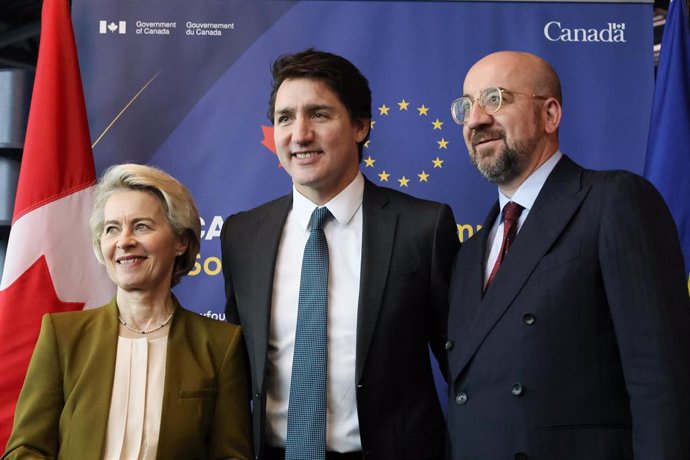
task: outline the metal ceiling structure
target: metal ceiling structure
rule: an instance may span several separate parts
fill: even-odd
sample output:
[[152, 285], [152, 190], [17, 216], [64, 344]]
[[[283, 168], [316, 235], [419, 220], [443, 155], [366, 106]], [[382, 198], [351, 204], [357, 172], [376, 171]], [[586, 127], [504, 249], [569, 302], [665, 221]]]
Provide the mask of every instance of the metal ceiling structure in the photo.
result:
[[40, 33], [40, 19], [42, 0], [0, 0], [0, 68], [22, 68], [35, 69]]

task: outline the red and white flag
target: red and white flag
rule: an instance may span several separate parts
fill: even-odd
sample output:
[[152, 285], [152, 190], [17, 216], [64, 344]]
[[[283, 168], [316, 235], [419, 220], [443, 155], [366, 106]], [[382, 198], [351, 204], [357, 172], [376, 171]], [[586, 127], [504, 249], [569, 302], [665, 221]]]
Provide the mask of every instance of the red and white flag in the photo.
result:
[[95, 171], [78, 62], [68, 0], [44, 0], [38, 61], [9, 241], [0, 289], [0, 452], [4, 449], [11, 430], [16, 402], [40, 328], [41, 317], [46, 313], [96, 307], [107, 302], [114, 293], [114, 287], [92, 252], [88, 219], [91, 211]]

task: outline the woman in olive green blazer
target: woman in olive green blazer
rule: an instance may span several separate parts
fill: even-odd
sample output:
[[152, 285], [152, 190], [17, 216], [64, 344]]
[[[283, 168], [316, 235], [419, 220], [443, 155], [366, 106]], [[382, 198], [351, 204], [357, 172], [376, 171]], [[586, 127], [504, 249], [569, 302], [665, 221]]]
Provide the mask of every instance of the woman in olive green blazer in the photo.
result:
[[[35, 458], [102, 459], [114, 375], [118, 325], [117, 306], [114, 300], [104, 307], [80, 312], [61, 313], [44, 316], [40, 335], [17, 407], [13, 432], [7, 447], [6, 459]], [[251, 458], [249, 405], [241, 331], [239, 327], [203, 317], [182, 308], [174, 298], [176, 310], [169, 332], [163, 402], [157, 459]]]
[[209, 319], [185, 310], [171, 293], [171, 289], [194, 265], [200, 244], [200, 221], [198, 211], [188, 190], [171, 176], [153, 167], [129, 164], [111, 167], [98, 183], [90, 222], [95, 253], [117, 287], [116, 296], [109, 304], [92, 310], [44, 315], [40, 334], [15, 411], [14, 426], [3, 459], [138, 459], [142, 460], [252, 458], [249, 391], [242, 333], [239, 327]]

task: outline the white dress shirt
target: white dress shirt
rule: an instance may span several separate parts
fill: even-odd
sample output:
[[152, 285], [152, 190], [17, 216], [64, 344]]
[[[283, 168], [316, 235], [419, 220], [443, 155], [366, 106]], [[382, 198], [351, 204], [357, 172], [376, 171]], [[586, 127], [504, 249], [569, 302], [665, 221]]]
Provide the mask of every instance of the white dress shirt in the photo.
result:
[[487, 259], [485, 265], [484, 287], [489, 278], [499, 254], [502, 243], [503, 235], [503, 211], [504, 207], [508, 202], [512, 201], [524, 207], [517, 223], [518, 234], [540, 192], [546, 180], [556, 165], [563, 155], [560, 151], [557, 151], [525, 180], [516, 191], [511, 199], [498, 190], [500, 211], [496, 220], [487, 239]]
[[[357, 317], [359, 295], [362, 240], [362, 207], [364, 180], [360, 172], [351, 184], [325, 205], [333, 216], [324, 226], [329, 252], [328, 304], [327, 429], [327, 450], [337, 452], [359, 451], [361, 447], [356, 401], [355, 370]], [[287, 418], [301, 271], [304, 248], [309, 236], [311, 214], [317, 206], [293, 188], [293, 205], [285, 223], [276, 261], [267, 361], [267, 444], [284, 448], [287, 430]]]

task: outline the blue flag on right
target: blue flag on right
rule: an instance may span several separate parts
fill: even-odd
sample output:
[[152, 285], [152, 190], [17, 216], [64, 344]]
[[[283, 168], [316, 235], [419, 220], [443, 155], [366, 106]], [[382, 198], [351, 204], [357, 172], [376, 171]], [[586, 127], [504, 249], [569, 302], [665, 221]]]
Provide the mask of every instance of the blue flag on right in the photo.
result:
[[[672, 0], [669, 6], [661, 47], [652, 110], [644, 174], [659, 190], [665, 199], [672, 213], [678, 228], [685, 261], [686, 278], [690, 270], [690, 27], [688, 7], [684, 0]], [[690, 290], [690, 276], [688, 282]]]

